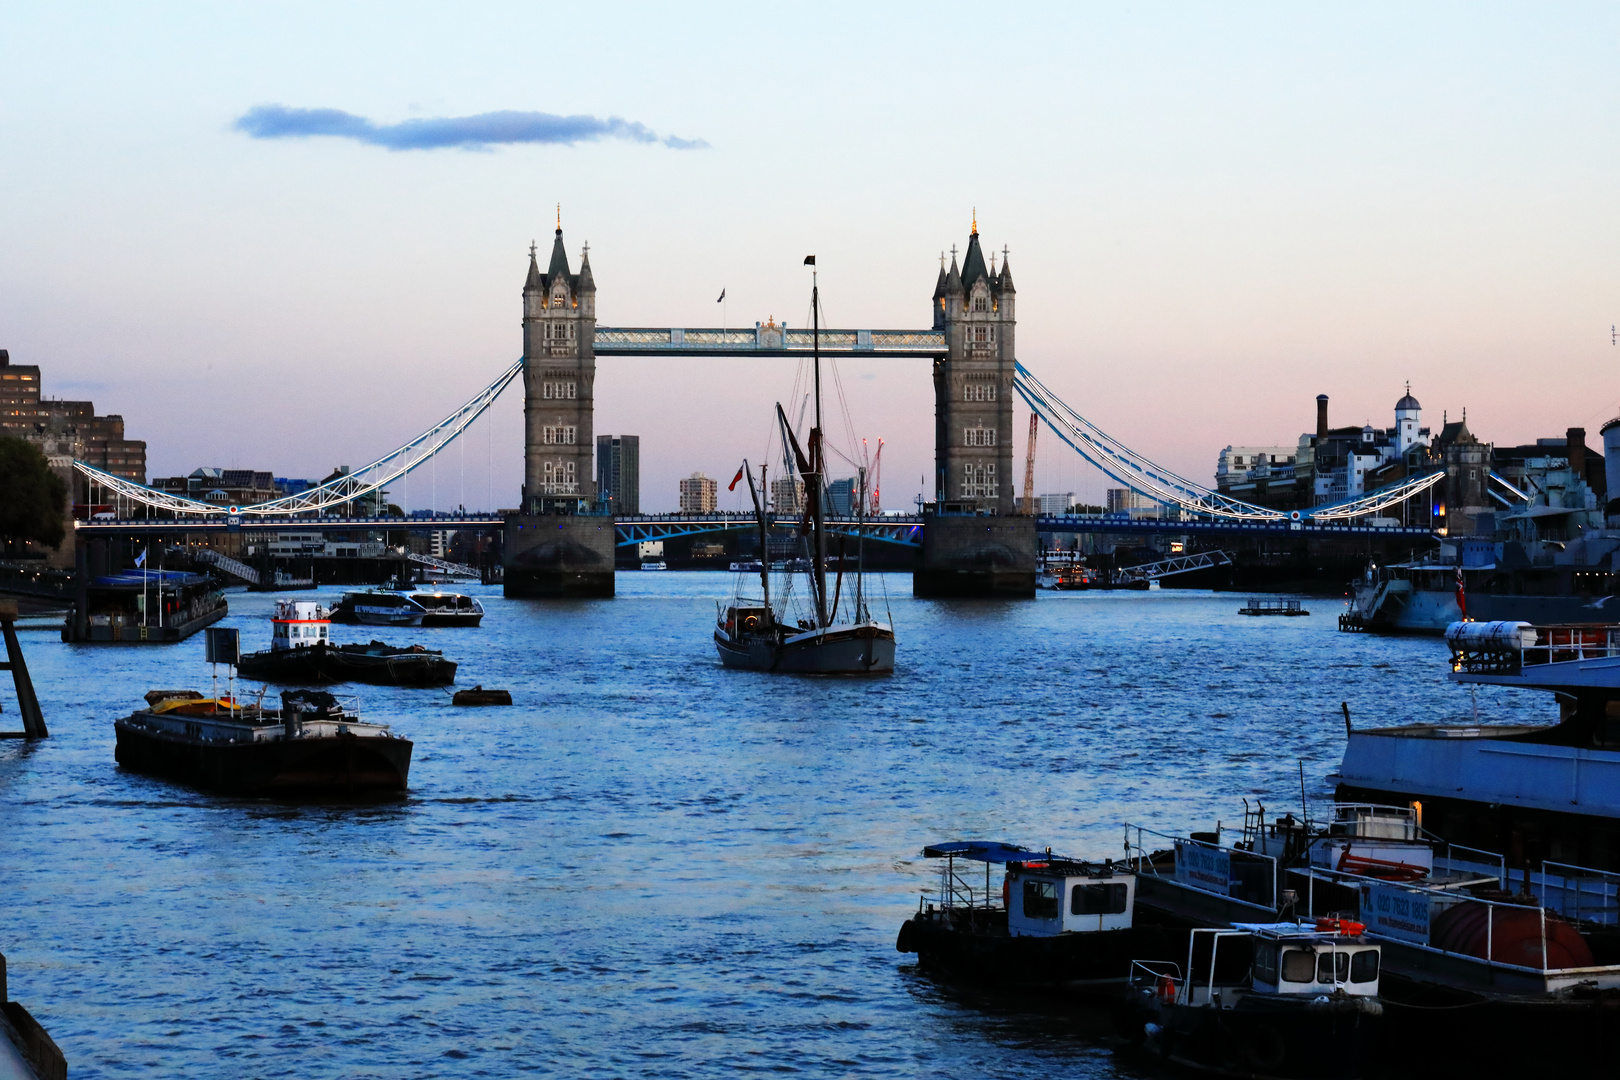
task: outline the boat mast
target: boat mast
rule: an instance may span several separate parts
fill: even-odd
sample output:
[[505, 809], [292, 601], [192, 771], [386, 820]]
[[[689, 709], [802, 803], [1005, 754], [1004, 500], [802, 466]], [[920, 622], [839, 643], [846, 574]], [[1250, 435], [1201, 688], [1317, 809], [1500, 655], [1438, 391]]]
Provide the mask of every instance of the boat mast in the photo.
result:
[[750, 492], [755, 507], [759, 528], [761, 547], [761, 568], [760, 572], [764, 606], [769, 620], [771, 612], [769, 582], [768, 530], [764, 503], [761, 496], [769, 490], [766, 485], [767, 465], [762, 464], [759, 493], [755, 491], [752, 474], [745, 460], [744, 469], [748, 477]]
[[[813, 359], [815, 407], [815, 424], [811, 434], [811, 460], [815, 490], [812, 494], [813, 562], [818, 613], [818, 628], [830, 625], [826, 597], [825, 563], [826, 557], [822, 494], [824, 486], [824, 452], [823, 448], [821, 374], [819, 359], [819, 290], [816, 272], [813, 268], [812, 275]], [[812, 255], [805, 261], [814, 267], [816, 257]]]

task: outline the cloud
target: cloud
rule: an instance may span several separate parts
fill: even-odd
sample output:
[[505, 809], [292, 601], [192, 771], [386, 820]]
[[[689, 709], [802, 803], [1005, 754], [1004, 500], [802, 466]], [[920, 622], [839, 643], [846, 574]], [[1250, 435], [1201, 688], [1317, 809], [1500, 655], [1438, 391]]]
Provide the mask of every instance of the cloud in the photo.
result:
[[257, 139], [301, 138], [319, 136], [346, 138], [395, 150], [458, 148], [478, 150], [504, 144], [533, 143], [572, 145], [579, 142], [612, 139], [661, 144], [679, 150], [708, 148], [707, 141], [659, 135], [642, 124], [616, 117], [600, 118], [587, 115], [562, 116], [540, 112], [500, 111], [468, 116], [412, 119], [393, 124], [382, 124], [336, 109], [306, 109], [260, 104], [234, 121], [233, 128]]

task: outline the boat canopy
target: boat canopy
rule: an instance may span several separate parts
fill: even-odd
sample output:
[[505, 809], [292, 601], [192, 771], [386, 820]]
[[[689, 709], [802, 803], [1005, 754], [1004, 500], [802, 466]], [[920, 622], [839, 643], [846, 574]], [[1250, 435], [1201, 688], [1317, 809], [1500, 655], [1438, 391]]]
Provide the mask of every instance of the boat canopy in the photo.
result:
[[203, 585], [209, 583], [209, 578], [205, 575], [184, 571], [135, 569], [109, 575], [98, 576], [90, 582], [91, 587], [101, 589], [125, 589], [138, 591], [145, 587], [161, 584], [184, 586]]
[[1050, 858], [1046, 852], [1035, 851], [999, 842], [985, 841], [957, 841], [927, 846], [922, 850], [925, 858], [962, 858], [990, 863], [1041, 861]]

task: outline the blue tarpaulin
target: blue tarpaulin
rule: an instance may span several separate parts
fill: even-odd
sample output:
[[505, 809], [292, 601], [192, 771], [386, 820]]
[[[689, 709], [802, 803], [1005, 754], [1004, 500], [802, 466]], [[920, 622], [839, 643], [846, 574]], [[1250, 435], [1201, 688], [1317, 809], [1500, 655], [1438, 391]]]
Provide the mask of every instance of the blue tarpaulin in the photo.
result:
[[1045, 852], [1034, 851], [1003, 843], [990, 841], [961, 841], [933, 845], [923, 848], [923, 856], [931, 858], [955, 857], [994, 863], [1039, 861], [1049, 858]]

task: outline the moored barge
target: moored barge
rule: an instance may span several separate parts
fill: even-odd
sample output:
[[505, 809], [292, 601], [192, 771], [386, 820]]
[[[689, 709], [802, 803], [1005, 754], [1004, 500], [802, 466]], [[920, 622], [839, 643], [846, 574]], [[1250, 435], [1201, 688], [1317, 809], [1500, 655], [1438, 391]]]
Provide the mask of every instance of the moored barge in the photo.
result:
[[439, 686], [453, 683], [457, 664], [444, 658], [442, 652], [421, 646], [397, 647], [373, 639], [369, 644], [332, 645], [329, 635], [329, 612], [312, 601], [277, 601], [272, 619], [272, 649], [241, 656], [237, 670], [243, 677], [267, 682], [320, 685], [352, 681], [399, 686]]
[[328, 692], [309, 690], [283, 691], [279, 710], [228, 698], [207, 698], [195, 691], [154, 691], [145, 695], [149, 706], [115, 722], [117, 762], [126, 768], [223, 793], [242, 796], [327, 794], [368, 795], [397, 793], [406, 790], [413, 743], [392, 733], [386, 725], [361, 722], [356, 710], [345, 708]]

